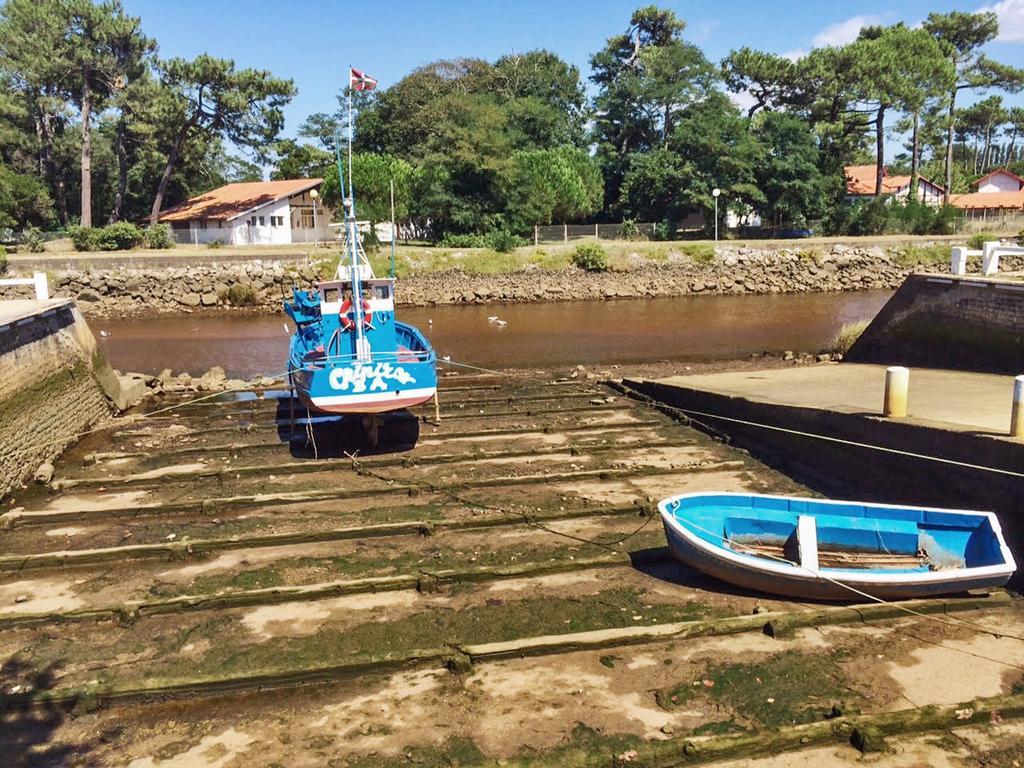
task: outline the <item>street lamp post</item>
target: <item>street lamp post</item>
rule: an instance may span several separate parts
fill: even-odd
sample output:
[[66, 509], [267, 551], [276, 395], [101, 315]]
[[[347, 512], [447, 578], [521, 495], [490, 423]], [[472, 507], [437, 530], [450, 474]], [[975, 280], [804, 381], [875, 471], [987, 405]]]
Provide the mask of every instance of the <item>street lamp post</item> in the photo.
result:
[[310, 191], [310, 196], [312, 200], [314, 234], [315, 246], [319, 246], [319, 237], [317, 217], [317, 202], [319, 195], [318, 191], [314, 189]]
[[720, 189], [716, 187], [711, 191], [714, 199], [715, 223], [714, 221], [715, 242], [717, 243], [719, 238], [718, 229], [718, 199], [721, 193]]

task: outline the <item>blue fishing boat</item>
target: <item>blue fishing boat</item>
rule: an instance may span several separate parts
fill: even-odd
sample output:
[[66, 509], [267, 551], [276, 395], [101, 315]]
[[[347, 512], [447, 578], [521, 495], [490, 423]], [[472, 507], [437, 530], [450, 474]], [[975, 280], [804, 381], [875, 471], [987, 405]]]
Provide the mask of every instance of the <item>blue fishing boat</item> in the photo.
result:
[[[416, 327], [397, 321], [395, 313], [394, 244], [394, 224], [392, 220], [392, 269], [390, 278], [377, 278], [363, 248], [357, 222], [351, 170], [351, 95], [349, 99], [349, 155], [348, 195], [345, 194], [344, 171], [339, 147], [337, 159], [344, 211], [344, 248], [333, 279], [318, 283], [312, 292], [293, 288], [292, 300], [283, 302], [285, 311], [297, 327], [291, 338], [288, 365], [290, 385], [310, 412], [371, 415], [411, 407], [436, 396], [436, 354], [428, 340]], [[364, 90], [367, 82], [377, 82], [360, 73], [350, 75], [351, 89]]]
[[998, 519], [993, 513], [738, 493], [693, 493], [674, 496], [660, 501], [659, 508], [673, 557], [684, 564], [738, 587], [797, 598], [851, 601], [915, 598], [1005, 585], [1015, 570], [1015, 561], [1003, 537]]

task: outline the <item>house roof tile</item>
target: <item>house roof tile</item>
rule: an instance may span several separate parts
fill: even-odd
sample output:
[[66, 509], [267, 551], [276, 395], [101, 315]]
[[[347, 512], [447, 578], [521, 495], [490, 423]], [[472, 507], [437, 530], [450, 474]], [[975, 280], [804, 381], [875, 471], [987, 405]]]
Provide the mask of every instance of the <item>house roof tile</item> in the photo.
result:
[[951, 204], [959, 208], [968, 209], [1024, 209], [1024, 190], [1013, 192], [997, 192], [983, 193], [977, 192], [951, 196]]
[[194, 197], [161, 213], [158, 219], [163, 222], [185, 221], [198, 219], [215, 220], [228, 220], [236, 218], [264, 205], [281, 200], [317, 187], [322, 183], [322, 178], [233, 183], [223, 186]]

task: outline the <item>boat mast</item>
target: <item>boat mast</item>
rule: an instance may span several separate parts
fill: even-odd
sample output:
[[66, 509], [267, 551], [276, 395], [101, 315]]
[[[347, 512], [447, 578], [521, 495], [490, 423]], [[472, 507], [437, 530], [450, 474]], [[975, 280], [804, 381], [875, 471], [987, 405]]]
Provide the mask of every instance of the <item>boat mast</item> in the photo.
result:
[[[356, 360], [365, 361], [370, 357], [366, 342], [362, 325], [363, 317], [359, 257], [358, 235], [352, 173], [353, 120], [352, 111], [352, 70], [351, 65], [347, 98], [348, 126], [348, 187], [347, 224], [350, 236], [349, 241], [352, 283], [352, 301], [355, 318], [356, 346]], [[344, 189], [341, 190], [344, 198]]]

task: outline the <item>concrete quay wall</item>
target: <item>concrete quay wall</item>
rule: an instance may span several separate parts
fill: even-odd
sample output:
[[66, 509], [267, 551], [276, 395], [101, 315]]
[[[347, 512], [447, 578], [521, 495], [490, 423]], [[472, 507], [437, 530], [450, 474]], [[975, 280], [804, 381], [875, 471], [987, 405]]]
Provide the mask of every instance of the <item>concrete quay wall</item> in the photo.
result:
[[855, 362], [888, 364], [969, 370], [1016, 375], [1024, 372], [1024, 282], [973, 277], [953, 277], [945, 275], [910, 275], [849, 351], [845, 359]]
[[[74, 303], [66, 300], [45, 302], [13, 302], [6, 307], [0, 302], [0, 499], [15, 491], [31, 478], [39, 466], [56, 458], [77, 436], [113, 413], [115, 401], [123, 400], [120, 383], [99, 350], [96, 341]], [[26, 311], [11, 311], [12, 304], [26, 306]]]
[[[911, 420], [890, 420], [864, 414], [765, 402], [666, 383], [626, 380], [623, 385], [672, 407], [701, 413], [693, 416], [693, 426], [721, 437], [798, 482], [829, 498], [994, 511], [999, 515], [1010, 546], [1024, 563], [1024, 479], [1012, 475], [954, 465], [889, 451], [880, 451], [852, 444], [859, 443], [1016, 473], [1024, 472], [1024, 443], [967, 429], [957, 430]], [[823, 440], [794, 433], [799, 432], [828, 437], [835, 440]], [[752, 424], [775, 426], [789, 431], [770, 429]]]

